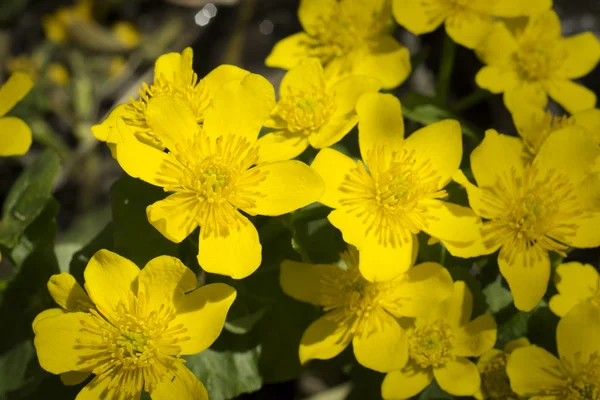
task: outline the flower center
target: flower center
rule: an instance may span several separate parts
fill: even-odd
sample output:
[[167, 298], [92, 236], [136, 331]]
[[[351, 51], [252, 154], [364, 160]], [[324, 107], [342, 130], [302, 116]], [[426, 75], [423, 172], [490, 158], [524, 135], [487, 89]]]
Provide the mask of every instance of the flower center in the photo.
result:
[[452, 353], [454, 336], [451, 328], [448, 323], [443, 320], [438, 320], [429, 324], [416, 328], [409, 337], [409, 353], [411, 358], [424, 369], [431, 366], [435, 367], [439, 367], [454, 359], [454, 355]]
[[391, 163], [384, 154], [383, 148], [381, 147], [369, 152], [369, 171], [361, 161], [345, 178], [340, 189], [345, 194], [340, 202], [343, 208], [359, 217], [368, 227], [367, 234], [371, 233], [377, 236], [379, 242], [386, 246], [399, 246], [402, 242], [406, 243], [412, 235], [417, 233], [427, 226], [432, 217], [428, 215], [427, 210], [430, 205], [425, 205], [424, 201], [446, 197], [446, 191], [438, 190], [439, 180], [436, 172], [432, 169], [430, 161], [417, 161], [414, 156], [414, 151], [408, 152], [404, 150], [393, 154]]
[[498, 355], [487, 364], [481, 374], [481, 389], [485, 398], [508, 400], [516, 400], [520, 397], [511, 390], [509, 378], [506, 373], [506, 354], [503, 353]]
[[327, 93], [324, 87], [313, 87], [307, 91], [290, 89], [288, 93], [281, 99], [276, 108], [275, 115], [285, 121], [290, 132], [308, 135], [316, 131], [328, 122], [335, 110], [335, 99], [333, 95]]

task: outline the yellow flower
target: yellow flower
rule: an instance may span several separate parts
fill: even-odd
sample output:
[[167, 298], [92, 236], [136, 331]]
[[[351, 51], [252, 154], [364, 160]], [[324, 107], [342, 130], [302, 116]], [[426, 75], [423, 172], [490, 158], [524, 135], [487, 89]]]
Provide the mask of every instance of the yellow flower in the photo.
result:
[[422, 230], [443, 241], [452, 255], [461, 256], [464, 245], [478, 237], [473, 233], [480, 222], [470, 209], [441, 201], [446, 195], [444, 188], [452, 176], [458, 169], [462, 156], [462, 142], [460, 126], [457, 121], [447, 120], [433, 124], [414, 133], [404, 141], [404, 127], [400, 101], [390, 94], [367, 93], [358, 100], [356, 109], [359, 119], [359, 146], [363, 161], [356, 161], [333, 149], [323, 149], [317, 155], [312, 165], [325, 180], [326, 191], [320, 202], [335, 209], [329, 215], [329, 221], [342, 232], [345, 241], [358, 248], [361, 254], [360, 271], [368, 281], [385, 281], [398, 276], [406, 270], [410, 264], [413, 236]]
[[314, 58], [306, 58], [284, 76], [280, 86], [280, 99], [265, 126], [275, 129], [275, 132], [269, 133], [259, 139], [259, 153], [261, 161], [275, 161], [293, 158], [300, 154], [310, 145], [316, 148], [329, 147], [343, 138], [356, 124], [358, 119], [355, 109], [356, 102], [363, 93], [376, 92], [380, 89], [380, 83], [375, 79], [362, 76], [350, 76], [334, 83], [327, 81], [319, 60]]
[[472, 396], [480, 387], [481, 380], [477, 366], [465, 357], [476, 357], [493, 348], [496, 341], [496, 324], [491, 316], [483, 315], [471, 321], [473, 301], [472, 295], [463, 281], [454, 282], [454, 292], [450, 298], [442, 302], [421, 317], [417, 317], [412, 327], [407, 331], [408, 339], [408, 364], [402, 369], [387, 374], [382, 385], [382, 395], [384, 399], [407, 399], [419, 393], [428, 386], [434, 377], [441, 388], [448, 393], [458, 396]]
[[503, 22], [497, 22], [488, 37], [477, 50], [479, 56], [486, 65], [477, 74], [476, 81], [479, 86], [494, 93], [504, 93], [504, 100], [508, 107], [514, 98], [535, 98], [535, 104], [542, 107], [547, 103], [548, 95], [564, 107], [568, 112], [573, 113], [593, 108], [596, 104], [596, 95], [592, 91], [572, 81], [593, 71], [600, 59], [600, 42], [591, 32], [584, 33], [565, 38], [561, 36], [560, 20], [554, 11], [547, 11], [530, 18], [524, 29], [511, 32]]
[[[149, 392], [152, 399], [208, 399], [205, 388], [185, 366], [181, 356], [198, 353], [209, 347], [220, 334], [228, 311], [236, 296], [235, 289], [222, 283], [210, 284], [196, 289], [196, 276], [176, 258], [165, 256], [154, 258], [141, 270], [129, 260], [107, 250], [101, 250], [92, 257], [84, 272], [85, 285], [89, 298], [74, 281], [64, 276], [52, 277], [59, 287], [53, 296], [61, 300], [60, 305], [68, 311], [38, 319], [35, 325], [35, 345], [40, 365], [54, 375], [70, 372], [91, 373], [96, 376], [80, 393], [77, 398], [103, 398], [108, 399], [139, 398], [142, 391]], [[70, 296], [64, 296], [72, 292], [81, 301], [76, 306]], [[90, 306], [89, 301], [96, 307], [81, 312], [79, 306]]]
[[138, 46], [140, 42], [140, 33], [132, 23], [125, 21], [119, 21], [112, 26], [112, 32], [123, 45], [129, 49], [132, 49]]
[[556, 334], [557, 345], [559, 358], [539, 347], [533, 345], [516, 349], [511, 355], [507, 364], [507, 372], [513, 390], [520, 395], [533, 399], [556, 400], [595, 400], [600, 398], [600, 339], [600, 309], [588, 303], [584, 303], [577, 306], [558, 322]]
[[58, 85], [62, 86], [67, 84], [69, 80], [69, 73], [67, 69], [62, 65], [58, 63], [51, 63], [48, 67], [46, 73], [50, 81]]
[[[150, 99], [146, 112], [147, 122], [154, 133], [168, 148], [169, 154], [149, 146], [143, 146], [143, 152], [127, 152], [125, 163], [138, 165], [140, 179], [171, 192], [170, 196], [147, 207], [148, 221], [166, 237], [175, 242], [180, 242], [197, 228], [201, 226], [198, 261], [200, 266], [208, 272], [228, 275], [237, 279], [246, 277], [256, 270], [261, 262], [261, 246], [256, 228], [239, 210], [251, 215], [277, 216], [293, 211], [319, 200], [324, 190], [322, 179], [314, 170], [299, 161], [282, 161], [271, 163], [260, 163], [256, 143], [260, 129], [274, 107], [275, 102], [273, 86], [265, 79], [257, 74], [248, 74], [243, 80], [230, 82], [222, 86], [212, 101], [202, 127], [198, 126], [196, 117], [181, 99], [169, 95]], [[120, 120], [119, 130], [128, 130], [127, 126]], [[131, 134], [124, 133], [123, 137], [131, 137]]]
[[64, 43], [68, 37], [68, 27], [73, 21], [80, 20], [88, 21], [92, 19], [92, 10], [93, 4], [92, 0], [77, 0], [76, 4], [73, 6], [59, 8], [54, 14], [44, 15], [42, 23], [47, 38], [52, 42], [59, 43]]
[[600, 212], [589, 209], [582, 200], [588, 196], [586, 187], [580, 184], [600, 151], [581, 131], [574, 127], [568, 127], [553, 133], [547, 138], [532, 164], [523, 159], [523, 145], [518, 138], [502, 135], [492, 130], [487, 132], [484, 140], [471, 154], [471, 167], [478, 187], [470, 183], [460, 171], [454, 179], [467, 189], [470, 205], [477, 214], [486, 219], [481, 230], [482, 242], [471, 246], [472, 256], [492, 253], [499, 249], [498, 264], [511, 289], [516, 307], [527, 312], [535, 307], [546, 291], [550, 273], [549, 250], [564, 256], [568, 246], [583, 248], [600, 246], [600, 237], [597, 228], [600, 224]]
[[480, 390], [473, 395], [478, 400], [494, 399], [501, 400], [516, 400], [520, 397], [512, 391], [506, 369], [506, 364], [512, 352], [516, 349], [530, 345], [530, 343], [525, 337], [505, 343], [504, 350], [492, 349], [482, 354], [477, 363], [477, 366], [481, 376], [481, 385]]
[[15, 117], [5, 116], [29, 91], [33, 87], [33, 82], [30, 76], [21, 72], [14, 72], [0, 89], [0, 156], [6, 156], [21, 155], [26, 153], [31, 145], [32, 141], [32, 134], [28, 125], [22, 120]]
[[376, 78], [381, 81], [383, 88], [390, 89], [399, 85], [411, 74], [409, 51], [392, 37], [392, 22], [390, 0], [385, 0], [301, 0], [297, 15], [305, 31], [290, 36], [277, 43], [265, 61], [267, 66], [288, 69], [295, 67], [305, 57], [315, 57], [319, 58], [328, 76], [339, 78], [350, 75], [362, 75]]
[[[154, 81], [149, 87], [145, 82], [139, 90], [140, 99], [117, 106], [103, 122], [92, 127], [92, 132], [97, 139], [106, 142], [112, 147], [115, 157], [122, 167], [130, 176], [137, 177], [140, 173], [137, 163], [127, 163], [129, 153], [143, 153], [148, 145], [161, 149], [165, 149], [165, 144], [160, 141], [150, 128], [146, 120], [147, 102], [152, 98], [164, 96], [174, 96], [180, 99], [191, 110], [197, 122], [202, 123], [213, 96], [224, 83], [244, 78], [249, 72], [231, 65], [222, 65], [216, 68], [200, 81], [192, 68], [193, 54], [192, 48], [187, 48], [181, 53], [170, 53], [160, 56], [155, 63]], [[134, 136], [138, 140], [131, 140], [131, 137], [123, 138], [116, 128], [116, 123], [121, 118], [130, 129], [122, 131]]]
[[350, 245], [348, 251], [340, 255], [344, 263], [344, 268], [337, 265], [313, 265], [287, 260], [282, 262], [280, 280], [284, 292], [298, 300], [322, 306], [326, 314], [309, 326], [302, 336], [299, 351], [300, 361], [304, 363], [312, 359], [327, 359], [332, 358], [341, 352], [352, 342], [355, 355], [359, 363], [369, 368], [383, 372], [393, 371], [401, 368], [407, 363], [407, 337], [396, 318], [421, 316], [426, 313], [440, 301], [447, 299], [452, 294], [453, 284], [450, 274], [441, 265], [431, 262], [423, 263], [409, 269], [406, 273], [391, 281], [380, 283], [372, 283], [365, 280], [358, 270], [358, 251]]
[[564, 316], [575, 306], [580, 303], [589, 301], [595, 306], [600, 307], [600, 274], [591, 264], [582, 264], [578, 262], [568, 262], [558, 266], [555, 271], [554, 282], [559, 293], [550, 298], [549, 306], [553, 313], [560, 317]]

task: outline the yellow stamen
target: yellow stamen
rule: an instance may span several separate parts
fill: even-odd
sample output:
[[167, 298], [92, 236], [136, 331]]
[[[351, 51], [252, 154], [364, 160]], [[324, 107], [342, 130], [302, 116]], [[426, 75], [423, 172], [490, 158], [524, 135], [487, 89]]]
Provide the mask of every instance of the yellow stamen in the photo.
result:
[[409, 338], [409, 355], [417, 364], [423, 368], [432, 367], [440, 367], [454, 359], [453, 351], [453, 345], [454, 335], [450, 326], [446, 321], [440, 319], [425, 325], [415, 328]]
[[279, 118], [287, 124], [288, 131], [301, 134], [308, 135], [316, 131], [328, 122], [335, 110], [335, 96], [326, 92], [324, 83], [321, 87], [311, 87], [310, 90], [298, 90], [290, 88], [288, 93], [282, 97], [276, 107], [274, 114], [275, 118]]
[[503, 352], [490, 360], [481, 373], [481, 390], [485, 398], [489, 399], [508, 400], [518, 400], [519, 396], [512, 391], [506, 369], [507, 355]]

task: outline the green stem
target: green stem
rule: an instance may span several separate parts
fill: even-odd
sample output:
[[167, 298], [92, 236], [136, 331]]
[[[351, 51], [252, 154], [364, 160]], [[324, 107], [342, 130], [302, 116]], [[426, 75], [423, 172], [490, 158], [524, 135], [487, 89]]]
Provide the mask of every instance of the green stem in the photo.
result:
[[491, 94], [489, 91], [480, 89], [462, 98], [455, 103], [452, 107], [452, 112], [459, 113], [463, 111], [467, 110], [478, 104], [491, 96]]
[[445, 35], [443, 44], [440, 68], [436, 91], [436, 97], [439, 103], [447, 106], [450, 89], [450, 84], [457, 47], [453, 40], [447, 35]]

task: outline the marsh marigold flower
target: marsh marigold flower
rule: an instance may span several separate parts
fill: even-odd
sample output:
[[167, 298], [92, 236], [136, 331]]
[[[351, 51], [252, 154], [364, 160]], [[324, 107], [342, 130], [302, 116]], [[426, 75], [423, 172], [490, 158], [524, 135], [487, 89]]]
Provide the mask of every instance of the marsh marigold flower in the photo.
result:
[[16, 117], [5, 116], [29, 91], [33, 87], [33, 82], [29, 75], [21, 72], [14, 72], [0, 89], [0, 156], [8, 156], [21, 155], [26, 153], [31, 145], [32, 141], [32, 135], [29, 126], [22, 120]]
[[112, 26], [111, 31], [120, 42], [128, 49], [132, 49], [138, 46], [140, 42], [140, 34], [136, 27], [132, 23], [125, 21], [119, 21]]
[[406, 273], [395, 279], [387, 282], [373, 283], [364, 279], [358, 269], [359, 252], [354, 248], [349, 246], [348, 252], [340, 254], [345, 266], [331, 265], [313, 265], [287, 260], [282, 262], [280, 280], [284, 292], [297, 300], [321, 306], [326, 313], [319, 319], [309, 326], [302, 336], [299, 351], [299, 356], [302, 363], [312, 359], [330, 359], [340, 353], [352, 342], [354, 353], [359, 363], [369, 368], [383, 372], [391, 371], [402, 368], [407, 363], [407, 336], [395, 318], [420, 316], [427, 313], [438, 302], [447, 298], [452, 294], [453, 285], [451, 276], [445, 268], [438, 264], [430, 262], [420, 264], [409, 269]]
[[356, 110], [359, 117], [359, 145], [363, 161], [356, 161], [333, 149], [323, 149], [317, 155], [312, 165], [323, 178], [326, 185], [326, 191], [320, 202], [335, 209], [328, 216], [329, 221], [342, 232], [345, 241], [359, 249], [361, 256], [360, 271], [368, 281], [382, 281], [391, 279], [406, 271], [411, 259], [413, 236], [422, 230], [443, 241], [451, 254], [461, 256], [464, 244], [476, 239], [473, 226], [478, 226], [480, 220], [470, 209], [441, 201], [447, 194], [443, 189], [458, 168], [462, 157], [462, 142], [460, 126], [457, 121], [447, 120], [427, 126], [404, 139], [404, 126], [399, 99], [389, 94], [367, 93], [359, 99]]
[[494, 23], [494, 17], [514, 17], [531, 15], [551, 8], [553, 0], [529, 0], [525, 1], [511, 0], [393, 0], [393, 11], [396, 21], [412, 33], [418, 35], [430, 32], [436, 29], [444, 22], [447, 33], [455, 42], [472, 49], [478, 46], [490, 32]]
[[52, 42], [59, 43], [64, 43], [68, 38], [68, 27], [75, 21], [92, 21], [92, 14], [93, 0], [77, 0], [75, 5], [59, 8], [55, 13], [46, 15], [43, 18], [42, 25], [47, 38]]
[[494, 347], [496, 340], [496, 324], [490, 315], [482, 315], [471, 321], [473, 301], [472, 295], [464, 282], [458, 280], [455, 284], [452, 296], [416, 319], [413, 326], [407, 331], [408, 339], [408, 364], [402, 369], [387, 374], [382, 385], [382, 395], [384, 399], [407, 399], [419, 393], [429, 385], [434, 377], [441, 388], [448, 393], [458, 396], [472, 396], [480, 387], [481, 380], [477, 366], [466, 357], [477, 357]]
[[409, 51], [392, 37], [392, 20], [390, 0], [301, 0], [297, 15], [305, 31], [290, 36], [277, 43], [265, 61], [267, 66], [288, 69], [295, 67], [301, 60], [312, 56], [320, 60], [328, 76], [340, 78], [349, 75], [362, 75], [376, 78], [381, 81], [383, 88], [393, 88], [401, 84], [408, 76], [411, 70]]
[[584, 303], [575, 307], [559, 321], [556, 332], [558, 358], [544, 349], [533, 345], [520, 348], [513, 351], [507, 363], [507, 370], [512, 389], [518, 394], [527, 398], [550, 400], [595, 400], [600, 398], [600, 334], [600, 309], [588, 303]]
[[486, 65], [477, 74], [476, 81], [479, 86], [494, 93], [504, 93], [504, 100], [508, 107], [515, 98], [533, 98], [536, 105], [545, 106], [549, 96], [571, 113], [588, 110], [596, 106], [596, 97], [594, 92], [572, 81], [586, 75], [594, 69], [600, 59], [600, 43], [591, 31], [565, 38], [561, 36], [560, 20], [554, 11], [547, 11], [531, 17], [524, 28], [511, 31], [503, 22], [495, 23], [494, 28], [487, 38], [477, 50], [478, 56]]
[[471, 154], [471, 167], [478, 187], [469, 182], [461, 172], [456, 174], [455, 180], [466, 188], [472, 209], [485, 220], [481, 229], [483, 243], [477, 243], [464, 251], [471, 251], [473, 256], [492, 253], [499, 249], [498, 262], [501, 273], [508, 282], [517, 308], [526, 311], [533, 309], [546, 292], [550, 271], [549, 250], [565, 256], [565, 250], [570, 246], [581, 248], [596, 247], [600, 245], [600, 235], [597, 228], [600, 224], [600, 213], [586, 206], [587, 188], [581, 184], [598, 154], [599, 148], [577, 128], [568, 127], [553, 133], [547, 138], [531, 164], [523, 158], [523, 145], [518, 138], [502, 135], [492, 130], [487, 132], [484, 140]]
[[481, 385], [480, 390], [473, 395], [477, 400], [515, 400], [520, 399], [518, 395], [512, 391], [506, 369], [506, 364], [511, 354], [515, 349], [530, 345], [529, 341], [525, 338], [507, 342], [502, 350], [498, 349], [491, 349], [481, 355], [477, 362], [477, 366], [481, 376]]
[[62, 86], [66, 85], [69, 81], [69, 73], [65, 66], [59, 63], [51, 63], [48, 67], [46, 71], [46, 75], [50, 81], [58, 85]]
[[551, 298], [549, 302], [549, 306], [552, 312], [561, 318], [568, 313], [573, 307], [582, 302], [589, 302], [600, 308], [600, 274], [591, 264], [582, 264], [578, 262], [567, 262], [559, 265], [555, 270], [554, 281], [558, 293]]
[[[77, 372], [81, 374], [91, 373], [96, 376], [79, 392], [78, 399], [112, 399], [139, 398], [142, 391], [148, 392], [153, 399], [209, 399], [204, 386], [184, 365], [183, 355], [199, 353], [211, 345], [221, 332], [228, 310], [236, 296], [235, 289], [221, 283], [206, 285], [196, 289], [196, 276], [176, 258], [165, 256], [154, 258], [141, 270], [129, 260], [107, 250], [101, 250], [92, 257], [84, 272], [86, 295], [80, 287], [64, 277], [53, 279], [64, 284], [54, 296], [65, 310], [39, 317], [34, 326], [35, 334], [34, 343], [40, 364], [47, 371], [57, 374]], [[64, 295], [72, 292], [74, 297]]]
[[363, 93], [376, 92], [381, 88], [377, 79], [355, 75], [334, 82], [326, 79], [323, 69], [317, 58], [307, 58], [286, 73], [280, 84], [280, 99], [265, 126], [276, 130], [259, 138], [260, 160], [265, 161], [274, 161], [294, 158], [301, 153], [310, 145], [316, 148], [329, 147], [343, 138], [358, 122], [355, 106], [358, 99]]
[[[261, 247], [256, 228], [240, 211], [253, 215], [277, 216], [293, 211], [319, 200], [324, 190], [323, 181], [315, 171], [301, 162], [292, 160], [260, 164], [256, 143], [260, 129], [274, 107], [275, 101], [273, 86], [260, 75], [249, 74], [243, 80], [230, 82], [224, 85], [213, 99], [202, 127], [198, 125], [196, 117], [181, 99], [169, 95], [150, 99], [146, 112], [147, 122], [154, 133], [168, 149], [168, 153], [146, 145], [145, 152], [130, 155], [131, 161], [139, 163], [139, 178], [172, 193], [168, 197], [149, 206], [147, 212], [149, 222], [167, 238], [178, 243], [200, 226], [199, 265], [208, 272], [223, 274], [238, 279], [250, 275], [261, 264]], [[120, 120], [119, 130], [126, 131], [129, 127]], [[124, 131], [123, 137], [133, 137]]]

